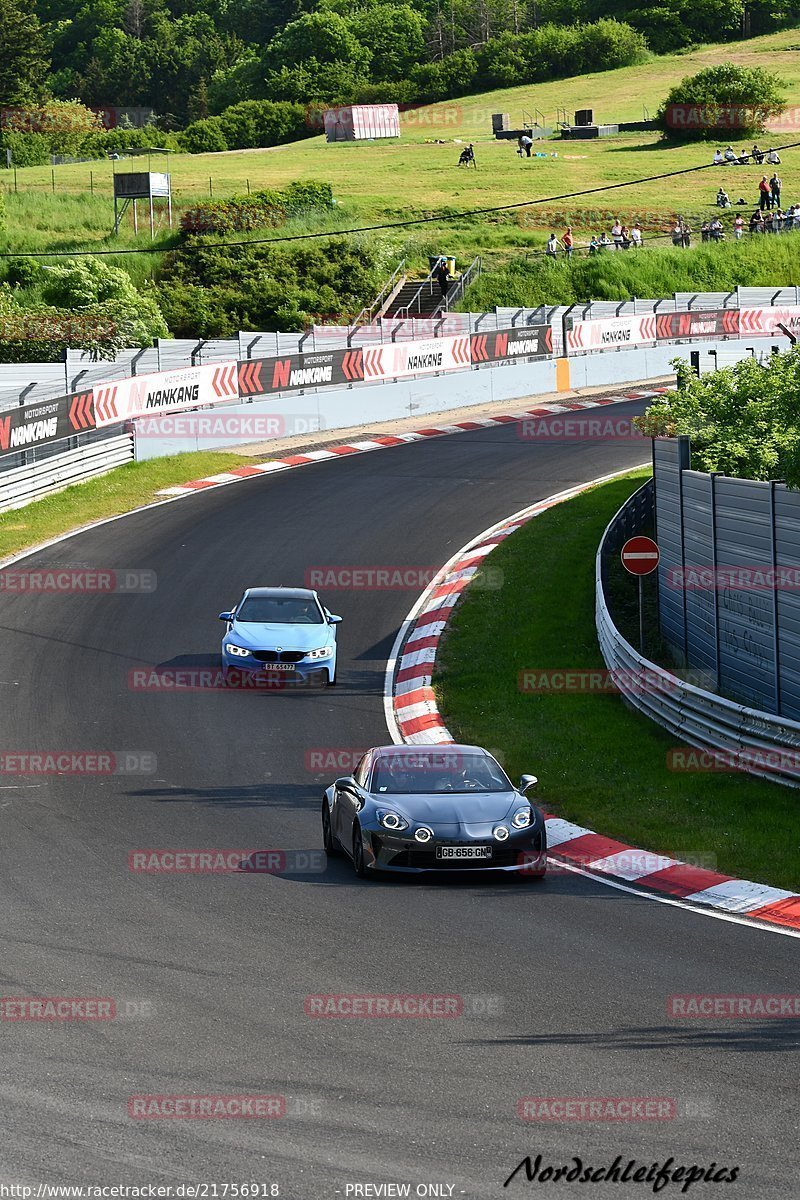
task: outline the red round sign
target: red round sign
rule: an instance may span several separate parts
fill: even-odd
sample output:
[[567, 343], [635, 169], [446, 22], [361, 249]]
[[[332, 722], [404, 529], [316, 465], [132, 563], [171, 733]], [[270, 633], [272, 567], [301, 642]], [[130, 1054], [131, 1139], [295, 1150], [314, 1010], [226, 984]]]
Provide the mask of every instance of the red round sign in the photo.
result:
[[621, 560], [623, 565], [629, 573], [640, 576], [649, 574], [657, 568], [660, 556], [660, 552], [657, 543], [649, 537], [643, 536], [637, 536], [628, 540], [621, 549]]

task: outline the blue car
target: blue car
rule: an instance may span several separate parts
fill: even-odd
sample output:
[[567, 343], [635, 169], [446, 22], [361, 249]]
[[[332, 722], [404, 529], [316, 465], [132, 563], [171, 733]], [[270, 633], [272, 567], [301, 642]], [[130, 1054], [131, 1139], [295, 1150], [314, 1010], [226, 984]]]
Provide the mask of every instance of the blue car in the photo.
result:
[[218, 614], [227, 625], [222, 642], [222, 672], [227, 679], [232, 668], [240, 672], [260, 673], [289, 682], [335, 685], [337, 652], [335, 627], [343, 618], [332, 614], [322, 604], [317, 593], [307, 589], [282, 587], [248, 588], [234, 610]]

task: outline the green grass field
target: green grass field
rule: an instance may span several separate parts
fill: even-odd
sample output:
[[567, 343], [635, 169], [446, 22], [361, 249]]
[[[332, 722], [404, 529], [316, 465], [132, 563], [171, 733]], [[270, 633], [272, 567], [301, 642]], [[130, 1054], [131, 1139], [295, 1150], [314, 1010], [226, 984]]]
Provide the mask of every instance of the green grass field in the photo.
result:
[[[262, 187], [281, 187], [292, 180], [316, 178], [331, 181], [341, 208], [328, 228], [400, 220], [529, 201], [626, 181], [709, 162], [712, 144], [668, 147], [653, 132], [625, 134], [613, 139], [582, 143], [551, 140], [541, 144], [549, 158], [519, 160], [514, 144], [491, 139], [491, 113], [510, 112], [513, 125], [522, 124], [522, 110], [543, 112], [548, 123], [554, 122], [556, 105], [568, 110], [593, 106], [597, 120], [641, 120], [646, 109], [652, 117], [670, 87], [682, 77], [721, 60], [770, 68], [786, 81], [790, 105], [800, 104], [800, 31], [790, 31], [733, 45], [703, 47], [686, 54], [661, 57], [635, 67], [450, 101], [405, 113], [399, 142], [328, 145], [321, 136], [278, 148], [196, 156], [174, 155], [170, 162], [177, 212], [210, 194], [220, 197]], [[554, 200], [512, 213], [451, 222], [436, 221], [395, 234], [402, 248], [421, 255], [429, 248], [503, 256], [510, 248], [540, 244], [544, 228], [571, 220], [587, 229], [603, 226], [616, 211], [663, 225], [674, 213], [708, 213], [720, 182], [736, 197], [754, 201], [761, 172], [757, 167], [727, 167], [669, 180], [631, 185], [577, 200]], [[12, 173], [0, 172], [6, 202], [7, 230], [0, 237], [0, 250], [67, 249], [110, 243], [113, 212], [110, 162], [54, 167], [56, 193], [52, 195], [50, 167], [19, 169], [15, 195]], [[785, 202], [800, 201], [800, 151], [786, 151], [782, 168]], [[479, 170], [458, 170], [456, 141], [475, 141]], [[119, 240], [120, 248], [134, 244], [130, 227]], [[140, 234], [138, 244], [149, 244], [149, 232]], [[793, 133], [780, 135], [784, 144], [796, 139]], [[89, 195], [89, 172], [93, 172], [94, 194]]]
[[545, 809], [633, 845], [681, 859], [703, 856], [702, 862], [723, 873], [800, 890], [800, 861], [796, 833], [797, 796], [791, 789], [730, 773], [677, 773], [667, 768], [666, 753], [679, 744], [676, 738], [626, 706], [618, 695], [593, 692], [525, 692], [518, 689], [519, 671], [591, 670], [604, 667], [594, 631], [594, 563], [597, 546], [609, 518], [650, 473], [641, 469], [558, 505], [519, 530], [491, 554], [491, 568], [503, 572], [502, 588], [469, 590], [456, 611], [441, 651], [435, 684], [443, 717], [456, 740], [498, 748], [513, 779], [530, 770], [540, 777], [537, 799]]

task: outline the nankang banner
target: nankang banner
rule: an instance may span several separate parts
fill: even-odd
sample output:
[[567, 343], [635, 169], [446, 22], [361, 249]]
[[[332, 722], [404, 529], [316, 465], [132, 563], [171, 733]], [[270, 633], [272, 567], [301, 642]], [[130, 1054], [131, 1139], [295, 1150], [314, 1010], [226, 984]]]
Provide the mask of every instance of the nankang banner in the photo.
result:
[[473, 334], [471, 338], [471, 355], [473, 363], [492, 362], [530, 357], [547, 357], [553, 352], [552, 329], [548, 324], [539, 326], [515, 327], [500, 329], [486, 333]]
[[272, 358], [238, 361], [238, 388], [240, 396], [253, 396], [315, 387], [341, 385], [364, 380], [363, 352], [360, 348], [300, 353]]
[[659, 340], [676, 340], [680, 339], [736, 335], [739, 331], [739, 310], [703, 310], [660, 314], [656, 316], [656, 332]]
[[[76, 431], [70, 424], [69, 417], [71, 397], [62, 397], [56, 399], [18, 407], [0, 412], [0, 455], [15, 454], [46, 443], [66, 438]], [[89, 401], [92, 393], [87, 393]]]
[[139, 376], [93, 387], [96, 425], [101, 427], [151, 413], [209, 406], [239, 399], [236, 360], [222, 363], [197, 366]]

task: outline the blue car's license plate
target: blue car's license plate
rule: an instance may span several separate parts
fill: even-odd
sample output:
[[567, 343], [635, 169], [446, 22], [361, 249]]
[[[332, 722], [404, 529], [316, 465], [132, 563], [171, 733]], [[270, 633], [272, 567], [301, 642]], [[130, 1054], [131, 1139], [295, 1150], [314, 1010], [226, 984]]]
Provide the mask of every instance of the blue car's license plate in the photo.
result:
[[264, 670], [269, 673], [276, 672], [291, 672], [295, 671], [295, 664], [291, 663], [275, 663], [273, 664], [266, 664]]
[[493, 848], [489, 845], [466, 845], [464, 846], [438, 846], [436, 857], [442, 859], [484, 859], [491, 858]]

